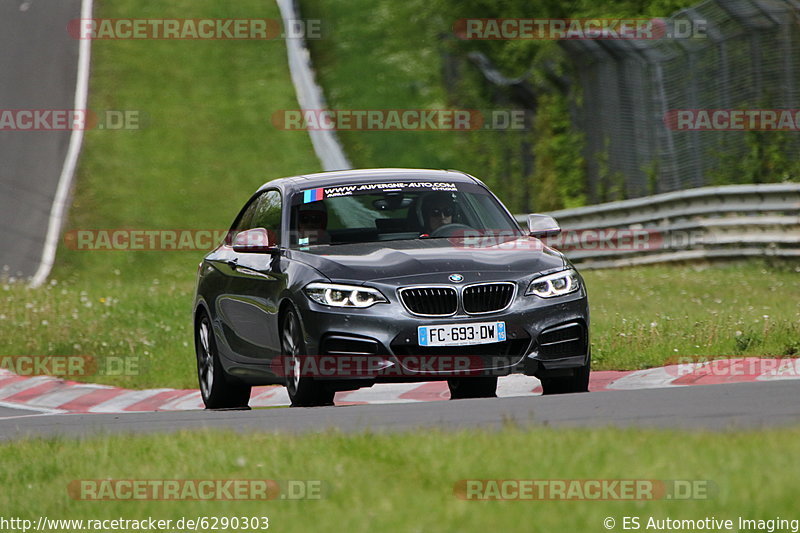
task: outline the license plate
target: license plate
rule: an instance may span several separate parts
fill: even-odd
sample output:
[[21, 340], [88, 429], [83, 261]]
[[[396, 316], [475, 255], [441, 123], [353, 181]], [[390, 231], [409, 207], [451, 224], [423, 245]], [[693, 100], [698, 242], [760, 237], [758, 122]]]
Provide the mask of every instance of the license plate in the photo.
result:
[[457, 346], [483, 344], [506, 341], [505, 322], [490, 322], [488, 323], [470, 323], [448, 324], [432, 326], [418, 326], [418, 345], [423, 346]]

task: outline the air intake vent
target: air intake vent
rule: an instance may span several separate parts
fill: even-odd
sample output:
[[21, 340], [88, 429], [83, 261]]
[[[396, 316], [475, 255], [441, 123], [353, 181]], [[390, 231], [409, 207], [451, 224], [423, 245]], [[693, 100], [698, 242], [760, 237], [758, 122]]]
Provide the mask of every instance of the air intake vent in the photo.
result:
[[403, 303], [410, 312], [414, 314], [426, 316], [448, 316], [456, 313], [458, 305], [457, 291], [451, 287], [413, 287], [400, 289], [400, 295]]
[[509, 306], [513, 297], [515, 284], [507, 282], [499, 282], [466, 286], [463, 291], [463, 301], [464, 309], [467, 313], [476, 314], [495, 312], [504, 309]]
[[584, 355], [588, 348], [588, 339], [585, 327], [582, 323], [573, 322], [554, 327], [546, 330], [541, 333], [538, 338], [540, 357], [544, 359], [554, 359], [580, 355]]

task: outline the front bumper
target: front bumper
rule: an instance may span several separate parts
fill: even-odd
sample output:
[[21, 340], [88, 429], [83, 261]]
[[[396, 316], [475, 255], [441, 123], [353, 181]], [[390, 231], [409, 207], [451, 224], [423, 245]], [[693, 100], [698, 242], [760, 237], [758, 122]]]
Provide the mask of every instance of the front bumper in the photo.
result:
[[[306, 346], [306, 353], [326, 358], [367, 358], [384, 363], [370, 366], [381, 370], [358, 375], [357, 378], [381, 381], [414, 381], [437, 380], [466, 375], [486, 375], [501, 376], [513, 373], [522, 373], [539, 377], [564, 374], [589, 363], [589, 314], [587, 296], [584, 288], [573, 294], [547, 299], [524, 295], [527, 279], [518, 283], [515, 299], [509, 307], [499, 312], [476, 315], [466, 314], [461, 307], [455, 315], [438, 318], [416, 316], [409, 312], [398, 298], [397, 285], [373, 283], [368, 285], [379, 289], [389, 299], [389, 303], [376, 304], [366, 309], [343, 309], [320, 305], [298, 293], [296, 301], [299, 307]], [[478, 345], [439, 347], [421, 347], [417, 342], [417, 326], [505, 321], [507, 338], [506, 342]], [[321, 376], [330, 379], [353, 379], [353, 375]]]

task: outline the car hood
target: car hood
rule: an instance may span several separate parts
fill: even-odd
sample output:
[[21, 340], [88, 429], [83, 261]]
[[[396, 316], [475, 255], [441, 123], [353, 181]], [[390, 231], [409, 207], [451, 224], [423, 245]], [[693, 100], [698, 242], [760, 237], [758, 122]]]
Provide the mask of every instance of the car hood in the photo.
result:
[[292, 250], [292, 257], [309, 265], [334, 281], [359, 283], [397, 278], [424, 278], [430, 282], [445, 282], [448, 275], [455, 273], [464, 275], [467, 282], [476, 279], [506, 279], [511, 275], [524, 275], [561, 268], [567, 264], [562, 254], [541, 244], [538, 239], [524, 237], [508, 239], [501, 242], [493, 241], [477, 243], [454, 239], [424, 239], [389, 241], [349, 244], [311, 246], [304, 250]]

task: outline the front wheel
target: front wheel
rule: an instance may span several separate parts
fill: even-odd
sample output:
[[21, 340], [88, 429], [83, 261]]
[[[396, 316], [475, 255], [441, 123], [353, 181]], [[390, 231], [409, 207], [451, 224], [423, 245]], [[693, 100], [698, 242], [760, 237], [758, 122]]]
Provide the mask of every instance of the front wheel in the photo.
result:
[[496, 397], [497, 377], [472, 377], [468, 378], [452, 378], [448, 380], [448, 385], [451, 395], [451, 399], [483, 398], [492, 397]]
[[251, 391], [251, 386], [236, 382], [226, 374], [218, 356], [214, 336], [208, 316], [204, 312], [197, 326], [195, 334], [198, 379], [202, 398], [207, 409], [233, 408], [244, 409], [248, 407]]
[[335, 391], [329, 390], [321, 383], [317, 381], [312, 377], [302, 376], [301, 361], [304, 350], [304, 344], [299, 320], [295, 311], [291, 309], [285, 314], [282, 324], [281, 344], [283, 356], [288, 361], [286, 379], [286, 386], [292, 407], [307, 407], [329, 405], [333, 405]]

